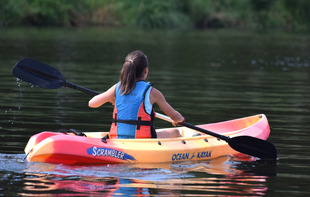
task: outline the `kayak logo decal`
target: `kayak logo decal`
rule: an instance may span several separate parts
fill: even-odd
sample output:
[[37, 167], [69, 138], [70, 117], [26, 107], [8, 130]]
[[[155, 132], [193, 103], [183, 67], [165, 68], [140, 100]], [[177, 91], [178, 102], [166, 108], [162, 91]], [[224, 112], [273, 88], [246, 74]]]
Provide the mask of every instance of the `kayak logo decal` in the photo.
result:
[[87, 154], [92, 155], [95, 157], [111, 157], [123, 160], [128, 160], [135, 161], [136, 159], [132, 156], [128, 154], [121, 151], [115, 150], [116, 149], [104, 148], [100, 148], [95, 146], [87, 149]]
[[181, 153], [173, 154], [172, 157], [172, 161], [190, 160], [191, 160], [195, 158], [200, 159], [200, 158], [204, 158], [211, 157], [212, 151], [201, 151], [203, 152], [198, 152], [196, 155], [196, 152], [192, 153]]

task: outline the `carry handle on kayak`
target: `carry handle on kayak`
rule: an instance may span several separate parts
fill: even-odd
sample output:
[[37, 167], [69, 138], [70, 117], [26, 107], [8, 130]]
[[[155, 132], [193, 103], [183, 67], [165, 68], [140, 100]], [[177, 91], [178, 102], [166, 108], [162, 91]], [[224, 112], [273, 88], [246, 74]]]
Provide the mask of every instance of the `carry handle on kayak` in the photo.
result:
[[[77, 85], [72, 83], [68, 82], [58, 70], [44, 63], [28, 58], [24, 58], [17, 63], [13, 69], [12, 74], [18, 78], [31, 84], [42, 88], [49, 89], [54, 89], [62, 87], [66, 87], [81, 91], [94, 96], [100, 93], [94, 91]], [[230, 147], [239, 152], [256, 157], [261, 158], [268, 158], [277, 159], [277, 151], [274, 145], [267, 141], [253, 137], [249, 136], [241, 136], [230, 138], [230, 137], [221, 135], [195, 126], [185, 122], [180, 125], [182, 125], [204, 133], [218, 138], [227, 141]], [[156, 117], [163, 119], [170, 122], [173, 121], [168, 117], [156, 112]]]

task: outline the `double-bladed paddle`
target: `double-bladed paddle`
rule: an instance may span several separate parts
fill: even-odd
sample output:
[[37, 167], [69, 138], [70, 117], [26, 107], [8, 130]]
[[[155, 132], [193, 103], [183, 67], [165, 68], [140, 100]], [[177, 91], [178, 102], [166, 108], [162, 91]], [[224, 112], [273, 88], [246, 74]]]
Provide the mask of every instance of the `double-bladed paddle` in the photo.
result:
[[[28, 58], [24, 58], [18, 62], [15, 66], [12, 71], [13, 75], [20, 79], [29, 83], [36, 86], [47, 89], [56, 89], [62, 87], [66, 87], [78, 90], [86, 93], [92, 95], [96, 95], [100, 93], [94, 91], [74, 84], [67, 81], [60, 72], [56, 69], [44, 63]], [[180, 124], [181, 125], [221, 139], [227, 142], [230, 146], [230, 147], [239, 152], [256, 157], [261, 158], [266, 158], [277, 159], [277, 151], [274, 145], [267, 141], [257, 138], [249, 136], [241, 136], [230, 138], [230, 137], [221, 135], [208, 130], [197, 127], [186, 122]], [[156, 112], [156, 117], [160, 118], [167, 121], [172, 122], [172, 120], [167, 116], [157, 113]]]

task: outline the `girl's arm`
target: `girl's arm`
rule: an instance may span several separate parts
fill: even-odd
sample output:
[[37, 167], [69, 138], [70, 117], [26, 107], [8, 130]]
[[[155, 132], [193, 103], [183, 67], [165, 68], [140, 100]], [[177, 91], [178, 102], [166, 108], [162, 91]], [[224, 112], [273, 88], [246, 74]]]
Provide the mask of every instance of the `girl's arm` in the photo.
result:
[[158, 90], [154, 88], [153, 88], [150, 95], [150, 100], [152, 104], [156, 103], [162, 111], [172, 119], [175, 123], [174, 125], [176, 125], [176, 123], [182, 122], [185, 120], [183, 116], [170, 105], [166, 100], [162, 93]]
[[111, 87], [111, 88], [104, 92], [100, 94], [93, 97], [89, 102], [88, 106], [92, 108], [97, 108], [106, 103], [109, 102], [113, 104], [114, 104], [115, 100], [115, 92], [116, 84]]

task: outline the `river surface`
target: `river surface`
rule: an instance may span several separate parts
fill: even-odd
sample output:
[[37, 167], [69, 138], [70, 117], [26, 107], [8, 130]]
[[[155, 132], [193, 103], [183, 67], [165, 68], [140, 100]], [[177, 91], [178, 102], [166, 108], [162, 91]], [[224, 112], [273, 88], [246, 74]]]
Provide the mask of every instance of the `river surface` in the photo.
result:
[[[260, 34], [244, 32], [210, 31], [185, 32], [179, 31], [145, 31], [121, 29], [53, 29], [15, 28], [0, 31], [0, 196], [116, 196], [120, 195], [161, 196], [212, 196], [216, 195], [243, 196], [309, 196], [310, 171], [309, 162], [310, 136], [308, 132], [310, 125], [310, 36], [301, 34], [286, 34], [275, 32]], [[57, 164], [26, 162], [23, 150], [30, 136], [42, 131], [62, 131], [73, 128], [83, 132], [109, 130], [112, 110], [112, 105], [106, 105], [98, 109], [90, 109], [87, 105], [90, 96], [76, 90], [65, 88], [50, 90], [38, 88], [17, 80], [11, 73], [15, 63], [26, 56], [46, 63], [60, 70], [67, 80], [84, 87], [100, 92], [105, 90], [117, 82], [120, 70], [126, 55], [137, 48], [143, 51], [149, 56], [150, 68], [149, 81], [164, 94], [169, 103], [183, 114], [189, 123], [199, 124], [216, 122], [265, 113], [272, 128], [269, 140], [278, 148], [278, 161], [266, 161], [253, 158], [240, 158], [229, 156], [202, 162], [189, 162], [158, 164], [140, 164], [89, 166], [69, 166]], [[156, 120], [157, 128], [172, 126], [161, 120]]]

